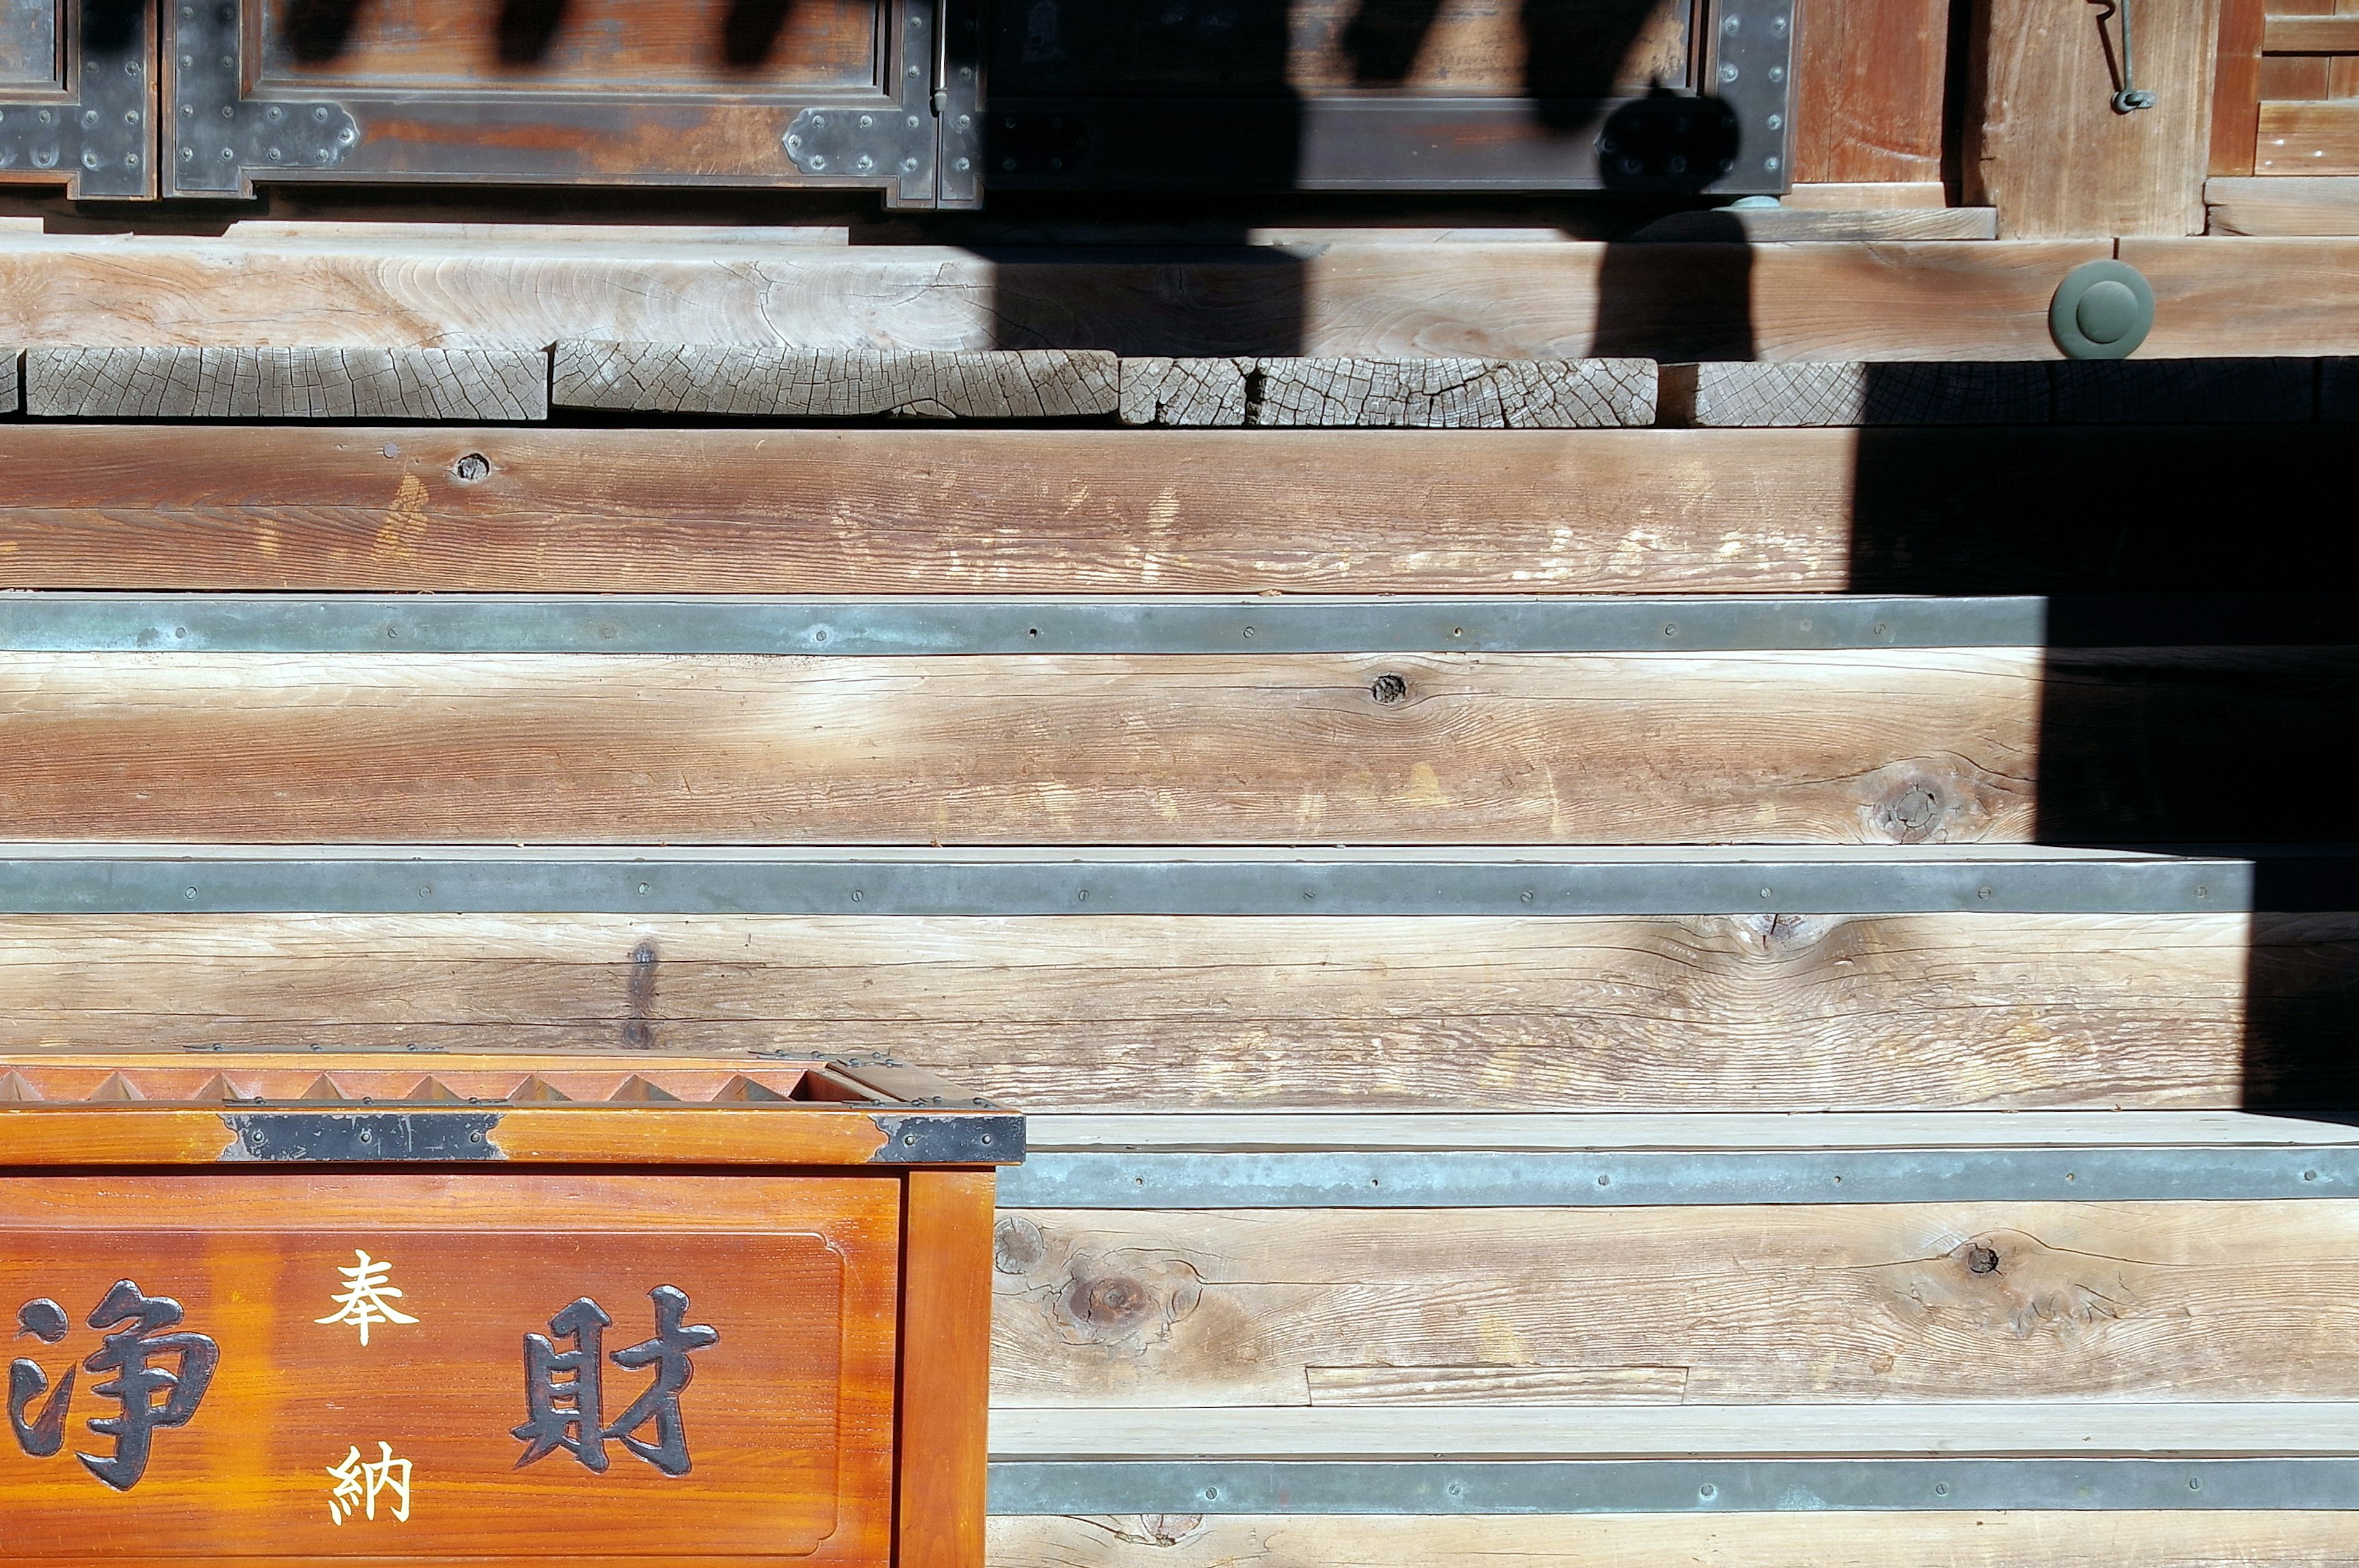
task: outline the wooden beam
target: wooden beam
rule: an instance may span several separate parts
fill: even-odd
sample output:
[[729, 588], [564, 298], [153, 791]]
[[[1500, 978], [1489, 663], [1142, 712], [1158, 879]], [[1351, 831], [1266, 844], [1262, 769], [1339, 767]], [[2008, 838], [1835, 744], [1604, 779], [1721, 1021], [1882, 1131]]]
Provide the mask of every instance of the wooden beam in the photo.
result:
[[2140, 353], [2148, 359], [2223, 352], [2250, 356], [2359, 355], [2359, 241], [2331, 239], [2254, 239], [2211, 237], [2196, 240], [2124, 240], [2119, 258], [2140, 269], [2155, 290], [2156, 327]]
[[2205, 187], [2210, 232], [2216, 235], [2279, 236], [2359, 236], [2359, 177], [2267, 177], [2210, 179]]
[[762, 658], [568, 655], [11, 654], [0, 656], [0, 696], [13, 731], [0, 777], [13, 835], [31, 838], [899, 843], [2018, 841], [2033, 836], [2040, 664], [2034, 650], [1874, 650], [1810, 654]]
[[[2359, 573], [2359, 536], [2306, 502], [2345, 474], [2344, 434], [2317, 427], [1440, 432], [815, 430], [43, 427], [0, 423], [0, 579], [9, 589], [867, 593], [1418, 593], [2271, 591], [2309, 589]], [[2156, 269], [2172, 288], [2202, 281], [2203, 314], [2287, 308], [2172, 265]], [[2267, 535], [2222, 547], [2217, 516], [2257, 505], [2279, 520]], [[2335, 286], [2326, 268], [2287, 287]]]
[[690, 413], [768, 419], [854, 418], [885, 416], [924, 418], [1060, 419], [1112, 415], [1118, 407], [1120, 370], [1116, 356], [1100, 351], [952, 352], [807, 350], [779, 346], [732, 346], [571, 340], [556, 344], [549, 373], [553, 400], [560, 407], [623, 412]]
[[545, 420], [549, 411], [549, 362], [545, 351], [509, 349], [142, 348], [138, 349], [34, 348], [25, 355], [25, 408], [32, 416], [84, 419], [358, 419], [465, 423]]
[[1795, 179], [1808, 182], [1939, 182], [1941, 178], [1942, 105], [1948, 40], [1947, 0], [1879, 0], [1870, 5], [1820, 5], [1801, 11], [1795, 67], [1793, 166]]
[[2158, 95], [2154, 107], [2124, 114], [2112, 106], [2122, 81], [2118, 8], [2050, 5], [2047, 0], [1974, 0], [1975, 59], [1968, 102], [1965, 169], [1968, 199], [1997, 206], [2003, 236], [2030, 238], [2079, 234], [2186, 235], [2202, 230], [2201, 184], [2210, 164], [2212, 81], [2222, 0], [2140, 7], [2135, 15], [2135, 84]]
[[[995, 1454], [1052, 1445], [1049, 1411], [1104, 1421], [1100, 1454], [1131, 1447], [1114, 1431], [1149, 1404], [1200, 1427], [1162, 1451], [1209, 1454], [1215, 1444], [1288, 1444], [1290, 1430], [1353, 1450], [1394, 1440], [1428, 1452], [1627, 1441], [1709, 1419], [1757, 1420], [1771, 1452], [1803, 1451], [1802, 1406], [1848, 1407], [1852, 1453], [1884, 1447], [1870, 1428], [1877, 1417], [1963, 1433], [1990, 1405], [2029, 1398], [2106, 1402], [2057, 1407], [2054, 1421], [1993, 1435], [1997, 1444], [2084, 1450], [2069, 1425], [2104, 1411], [2167, 1420], [2165, 1400], [2348, 1400], [2359, 1396], [2359, 1352], [2331, 1306], [2359, 1290], [2359, 1202], [2290, 1202], [1806, 1206], [1675, 1209], [1027, 1211], [1000, 1216], [994, 1371]], [[1512, 1433], [1502, 1406], [1545, 1423], [1564, 1405], [1636, 1407], [1562, 1412], [1563, 1433]], [[1468, 1407], [1488, 1407], [1490, 1430], [1441, 1429]], [[1019, 1408], [1038, 1411], [1039, 1437], [1018, 1438]], [[1388, 1440], [1374, 1407], [1392, 1407], [1399, 1425]], [[1782, 1414], [1798, 1422], [1782, 1438], [1767, 1435]]]
[[993, 1519], [988, 1530], [991, 1568], [1224, 1568], [1245, 1562], [1262, 1568], [1336, 1568], [1337, 1564], [1430, 1568], [1616, 1568], [1670, 1562], [1700, 1568], [2079, 1568], [2090, 1563], [2135, 1563], [2142, 1568], [2212, 1568], [2229, 1562], [2249, 1568], [2332, 1568], [2359, 1530], [2359, 1513], [2199, 1510], [2143, 1511], [1791, 1513], [1455, 1517], [1180, 1515], [1113, 1518], [1014, 1517]]
[[1498, 1109], [2212, 1108], [2343, 1101], [2359, 918], [2349, 915], [1853, 915], [1765, 913], [1757, 916], [1353, 919], [1087, 917], [970, 918], [197, 914], [0, 918], [0, 1045], [99, 1049], [395, 1044], [451, 1049], [907, 1051], [975, 1090], [1032, 1109], [1350, 1107]]
[[1593, 243], [1334, 246], [1308, 256], [1270, 247], [1194, 248], [1152, 255], [1081, 249], [999, 261], [946, 246], [789, 247], [760, 257], [690, 243], [657, 254], [475, 252], [421, 234], [403, 243], [0, 235], [0, 341], [91, 348], [303, 342], [319, 346], [543, 347], [563, 339], [910, 350], [1100, 349], [1135, 356], [1428, 357], [1439, 351], [1491, 359], [2016, 358], [2052, 356], [2045, 312], [2057, 284], [2076, 264], [2108, 254], [2103, 243], [1613, 245]]

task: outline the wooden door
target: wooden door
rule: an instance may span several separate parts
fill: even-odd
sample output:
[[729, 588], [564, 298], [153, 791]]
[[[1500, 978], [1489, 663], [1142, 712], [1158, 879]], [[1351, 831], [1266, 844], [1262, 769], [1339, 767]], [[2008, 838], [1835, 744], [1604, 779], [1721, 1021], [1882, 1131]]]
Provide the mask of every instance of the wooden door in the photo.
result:
[[63, 184], [73, 199], [139, 198], [155, 195], [154, 134], [155, 35], [145, 0], [0, 0], [0, 184]]
[[1789, 79], [1794, 0], [995, 0], [988, 18], [989, 124], [986, 177], [994, 187], [1364, 189], [1556, 189], [1603, 187], [1736, 193], [1781, 191], [1788, 185]]
[[171, 119], [168, 194], [232, 197], [269, 180], [755, 188], [809, 185], [881, 189], [891, 205], [932, 205], [938, 200], [940, 18], [933, 0], [164, 0], [163, 21]]

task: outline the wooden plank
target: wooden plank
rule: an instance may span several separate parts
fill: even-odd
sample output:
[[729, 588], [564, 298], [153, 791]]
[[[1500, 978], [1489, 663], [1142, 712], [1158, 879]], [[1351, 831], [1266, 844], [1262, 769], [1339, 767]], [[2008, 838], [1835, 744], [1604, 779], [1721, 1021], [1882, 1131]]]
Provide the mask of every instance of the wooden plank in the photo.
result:
[[2310, 421], [2317, 415], [2318, 361], [2305, 358], [2275, 359], [2132, 360], [2074, 362], [2052, 366], [2055, 418], [2059, 424], [2144, 423], [2277, 423]]
[[2299, 16], [2278, 15], [2267, 16], [2263, 48], [2269, 52], [2294, 53], [2359, 53], [2359, 14]]
[[1874, 5], [1821, 5], [1801, 16], [1795, 65], [1793, 172], [1799, 181], [1938, 182], [1941, 178], [1942, 103], [1948, 44], [1948, 5], [1940, 0], [1886, 0]]
[[2003, 236], [2031, 238], [2074, 234], [2185, 235], [2202, 230], [2201, 185], [2210, 163], [2212, 72], [2218, 43], [2221, 0], [2146, 8], [2136, 16], [2136, 85], [2157, 93], [2155, 107], [2127, 114], [2114, 111], [2119, 54], [2118, 21], [2102, 8], [2057, 6], [2043, 0], [1975, 0], [1975, 59], [1966, 113], [1965, 183], [1969, 199], [1997, 206]]
[[984, 1094], [1038, 1111], [1254, 1107], [1510, 1109], [2223, 1108], [2247, 1103], [2334, 1103], [2359, 966], [2359, 916], [1844, 916], [1766, 913], [1758, 916], [1553, 919], [971, 918], [284, 915], [10, 916], [0, 920], [0, 1044], [172, 1051], [215, 1044], [690, 1052], [751, 1049], [908, 1053]]
[[1480, 592], [1836, 590], [1849, 579], [1852, 438], [1805, 432], [1770, 441], [1737, 433], [1600, 432], [1016, 432], [477, 429], [50, 428], [0, 425], [0, 572], [9, 587], [751, 592]]
[[1725, 362], [1663, 366], [1661, 419], [1666, 426], [1733, 427], [2047, 423], [2050, 413], [2049, 366], [2042, 363], [1882, 364], [1831, 362], [1777, 364]]
[[2261, 49], [2269, 0], [2222, 0], [2212, 95], [2212, 108], [2208, 173], [2213, 177], [2252, 175], [2259, 103], [2263, 97]]
[[1656, 377], [1653, 361], [1627, 359], [1511, 361], [1451, 358], [1409, 360], [1264, 358], [1245, 376], [1246, 424], [1260, 427], [1570, 428], [1649, 426], [1655, 421]]
[[2268, 177], [2211, 179], [2205, 187], [2211, 234], [2268, 236], [2359, 236], [2359, 177]]
[[2339, 98], [2321, 102], [2264, 103], [2261, 109], [2255, 173], [2266, 176], [2330, 176], [2359, 173], [2359, 100]]
[[[1755, 243], [1809, 242], [1987, 241], [1998, 238], [1997, 212], [1991, 207], [1919, 207], [1874, 205], [1851, 210], [1825, 203], [1813, 206], [1679, 211], [1652, 221], [1628, 238], [1644, 242], [1740, 242]], [[1841, 190], [1842, 187], [1821, 187], [1822, 190]]]
[[548, 358], [543, 352], [499, 349], [170, 348], [92, 349], [35, 347], [25, 354], [25, 406], [32, 416], [85, 419], [359, 419], [461, 422], [543, 420], [549, 415]]
[[1939, 178], [1915, 180], [1859, 182], [1813, 182], [1798, 180], [1780, 200], [1788, 209], [1855, 211], [1901, 209], [1940, 209], [1949, 206], [1947, 189]]
[[[1633, 1209], [1185, 1212], [1029, 1211], [1000, 1217], [994, 1372], [995, 1454], [1055, 1446], [1049, 1421], [1019, 1437], [1014, 1411], [1027, 1408], [1102, 1422], [1102, 1454], [1130, 1448], [1123, 1429], [1167, 1411], [1175, 1430], [1134, 1429], [1145, 1449], [1182, 1454], [1327, 1441], [1339, 1452], [1395, 1443], [1428, 1452], [1642, 1444], [1677, 1429], [1673, 1448], [1712, 1446], [1709, 1422], [1758, 1422], [1736, 1444], [1791, 1453], [1813, 1445], [1807, 1406], [1832, 1407], [1831, 1440], [1857, 1451], [1912, 1441], [1877, 1421], [1943, 1433], [1942, 1444], [2080, 1449], [2073, 1420], [2174, 1422], [2169, 1401], [2350, 1400], [2359, 1390], [2359, 1357], [2338, 1314], [2359, 1284], [2359, 1202], [2321, 1200], [2280, 1203], [2017, 1204]], [[1477, 1370], [1506, 1378], [1645, 1368], [1684, 1371], [1678, 1404], [1665, 1406], [1660, 1378], [1630, 1382], [1633, 1408], [1514, 1412], [1419, 1412], [1315, 1409], [1311, 1368], [1467, 1368], [1470, 1404], [1487, 1404]], [[2299, 1445], [2294, 1407], [2256, 1403], [2242, 1437], [2223, 1427], [2200, 1447]], [[2027, 1420], [2020, 1400], [2090, 1400]]]
[[1437, 1568], [1631, 1568], [1634, 1564], [1675, 1563], [1698, 1568], [2078, 1568], [2093, 1563], [2135, 1563], [2146, 1568], [2342, 1568], [2359, 1514], [2316, 1511], [1809, 1513], [1454, 1517], [1164, 1515], [1112, 1518], [1009, 1517], [991, 1520], [988, 1549], [993, 1568], [1222, 1568], [1246, 1562], [1263, 1568], [1404, 1568], [1410, 1563]]
[[[2341, 433], [2292, 427], [1435, 432], [821, 430], [0, 427], [0, 579], [10, 589], [878, 593], [1423, 593], [2284, 591], [2359, 574], [2359, 536], [2306, 502], [2347, 471]], [[2220, 322], [2287, 305], [2236, 294], [2227, 279], [2201, 279], [2201, 310]], [[2222, 548], [2217, 516], [2258, 503], [2280, 520], [2267, 535]], [[2340, 287], [2327, 266], [2284, 286]], [[2189, 279], [2175, 262], [2154, 271], [2175, 289]]]
[[[2039, 658], [2033, 649], [1717, 654], [980, 656], [825, 658], [548, 655], [11, 654], [0, 658], [0, 692], [15, 739], [0, 765], [0, 798], [16, 837], [335, 841], [1156, 843], [1159, 842], [2009, 842], [2030, 838], [2038, 745]], [[1383, 675], [1401, 676], [1404, 697], [1376, 690]]]
[[994, 1459], [1184, 1455], [1202, 1457], [1490, 1457], [1894, 1454], [2201, 1454], [2207, 1455], [2344, 1454], [2359, 1444], [2359, 1401], [2159, 1402], [2142, 1404], [2052, 1400], [1980, 1406], [1965, 1403], [1763, 1405], [1434, 1409], [1218, 1409], [1116, 1405], [1071, 1410], [996, 1407], [992, 1417]]
[[551, 396], [559, 407], [634, 412], [690, 413], [762, 418], [901, 417], [1014, 420], [1089, 417], [1117, 412], [1120, 374], [1116, 356], [1100, 351], [934, 352], [804, 350], [780, 347], [603, 342], [570, 339], [556, 345], [551, 363]]
[[1338, 246], [1310, 257], [1264, 247], [1200, 248], [1157, 256], [1088, 250], [998, 260], [947, 246], [791, 247], [754, 261], [735, 247], [667, 256], [478, 254], [424, 232], [410, 242], [245, 244], [174, 237], [0, 235], [0, 341], [76, 346], [243, 345], [295, 341], [322, 346], [542, 347], [566, 338], [936, 351], [1067, 348], [1142, 356], [1422, 357], [1440, 351], [1482, 358], [2006, 359], [2050, 357], [2047, 302], [2071, 267], [2110, 253], [2103, 242], [1650, 246], [1642, 251], [1594, 243]]
[[2252, 356], [2359, 355], [2359, 241], [2328, 239], [2209, 237], [2199, 240], [2124, 240], [2119, 257], [2143, 272], [2156, 293], [2156, 328], [2140, 351], [2144, 358], [2194, 357], [2223, 351]]
[[2166, 1147], [2196, 1150], [2359, 1143], [2359, 1130], [2345, 1123], [2234, 1111], [2108, 1109], [2101, 1111], [1992, 1111], [1762, 1113], [1712, 1110], [1694, 1113], [1582, 1112], [1554, 1114], [1338, 1111], [1032, 1113], [1027, 1118], [1029, 1152], [1555, 1152], [1637, 1149], [1710, 1151]]
[[897, 1568], [983, 1568], [994, 1238], [992, 1215], [995, 1181], [991, 1172], [918, 1171], [906, 1177], [905, 1252], [901, 1309], [902, 1358], [897, 1414]]

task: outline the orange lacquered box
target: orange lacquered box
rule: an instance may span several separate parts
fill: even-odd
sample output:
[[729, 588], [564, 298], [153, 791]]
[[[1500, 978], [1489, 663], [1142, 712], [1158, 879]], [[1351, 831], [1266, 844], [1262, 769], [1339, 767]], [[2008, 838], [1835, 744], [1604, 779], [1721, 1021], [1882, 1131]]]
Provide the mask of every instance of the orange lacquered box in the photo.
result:
[[1023, 1158], [1022, 1118], [890, 1061], [226, 1052], [160, 1056], [0, 1056], [0, 1326], [9, 1333], [6, 1433], [0, 1435], [0, 1564], [267, 1564], [365, 1558], [408, 1563], [745, 1563], [980, 1568], [995, 1167]]

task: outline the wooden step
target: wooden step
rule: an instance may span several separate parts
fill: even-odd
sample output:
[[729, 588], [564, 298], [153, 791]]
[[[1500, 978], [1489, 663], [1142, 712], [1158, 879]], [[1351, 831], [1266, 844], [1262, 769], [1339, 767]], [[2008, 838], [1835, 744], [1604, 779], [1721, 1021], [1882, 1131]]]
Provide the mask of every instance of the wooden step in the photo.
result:
[[1185, 1509], [995, 1517], [987, 1533], [993, 1568], [1214, 1568], [1246, 1561], [1268, 1568], [1332, 1568], [1336, 1563], [1381, 1564], [1387, 1568], [1488, 1568], [1505, 1559], [1557, 1568], [1620, 1568], [1632, 1563], [1673, 1563], [1723, 1568], [2076, 1568], [2091, 1563], [2136, 1563], [2143, 1568], [2213, 1568], [2225, 1562], [2256, 1568], [2329, 1568], [2339, 1561], [2359, 1520], [2347, 1500], [2307, 1511], [2277, 1508], [2055, 1511], [1996, 1505], [1935, 1511], [1825, 1510], [1721, 1515], [1690, 1494], [1647, 1513], [1538, 1512], [1518, 1515], [1211, 1514], [1201, 1498]]
[[[2321, 427], [1544, 431], [748, 430], [51, 426], [0, 422], [0, 554], [10, 587], [174, 590], [1245, 594], [2288, 591], [2359, 579], [2359, 536], [2308, 497], [2343, 483], [2347, 439]], [[2217, 519], [2258, 505], [2273, 526], [2223, 546]]]
[[1514, 1108], [2216, 1107], [2345, 1104], [2357, 918], [2342, 890], [2256, 913], [2248, 863], [1995, 846], [1736, 850], [767, 850], [73, 844], [13, 846], [0, 860], [0, 1038], [12, 1046], [192, 1048], [247, 1044], [481, 1049], [875, 1051], [908, 1055], [1033, 1110], [1253, 1106]]
[[2100, 645], [2052, 646], [2047, 607], [2025, 600], [1580, 600], [984, 601], [272, 599], [268, 601], [27, 596], [0, 605], [0, 678], [18, 740], [0, 769], [16, 837], [166, 839], [988, 843], [1871, 843], [2056, 840], [2162, 843], [2314, 836], [2285, 816], [2276, 779], [2359, 704], [2359, 647], [2310, 643], [2308, 620], [2229, 615], [2184, 647], [2099, 618]]

